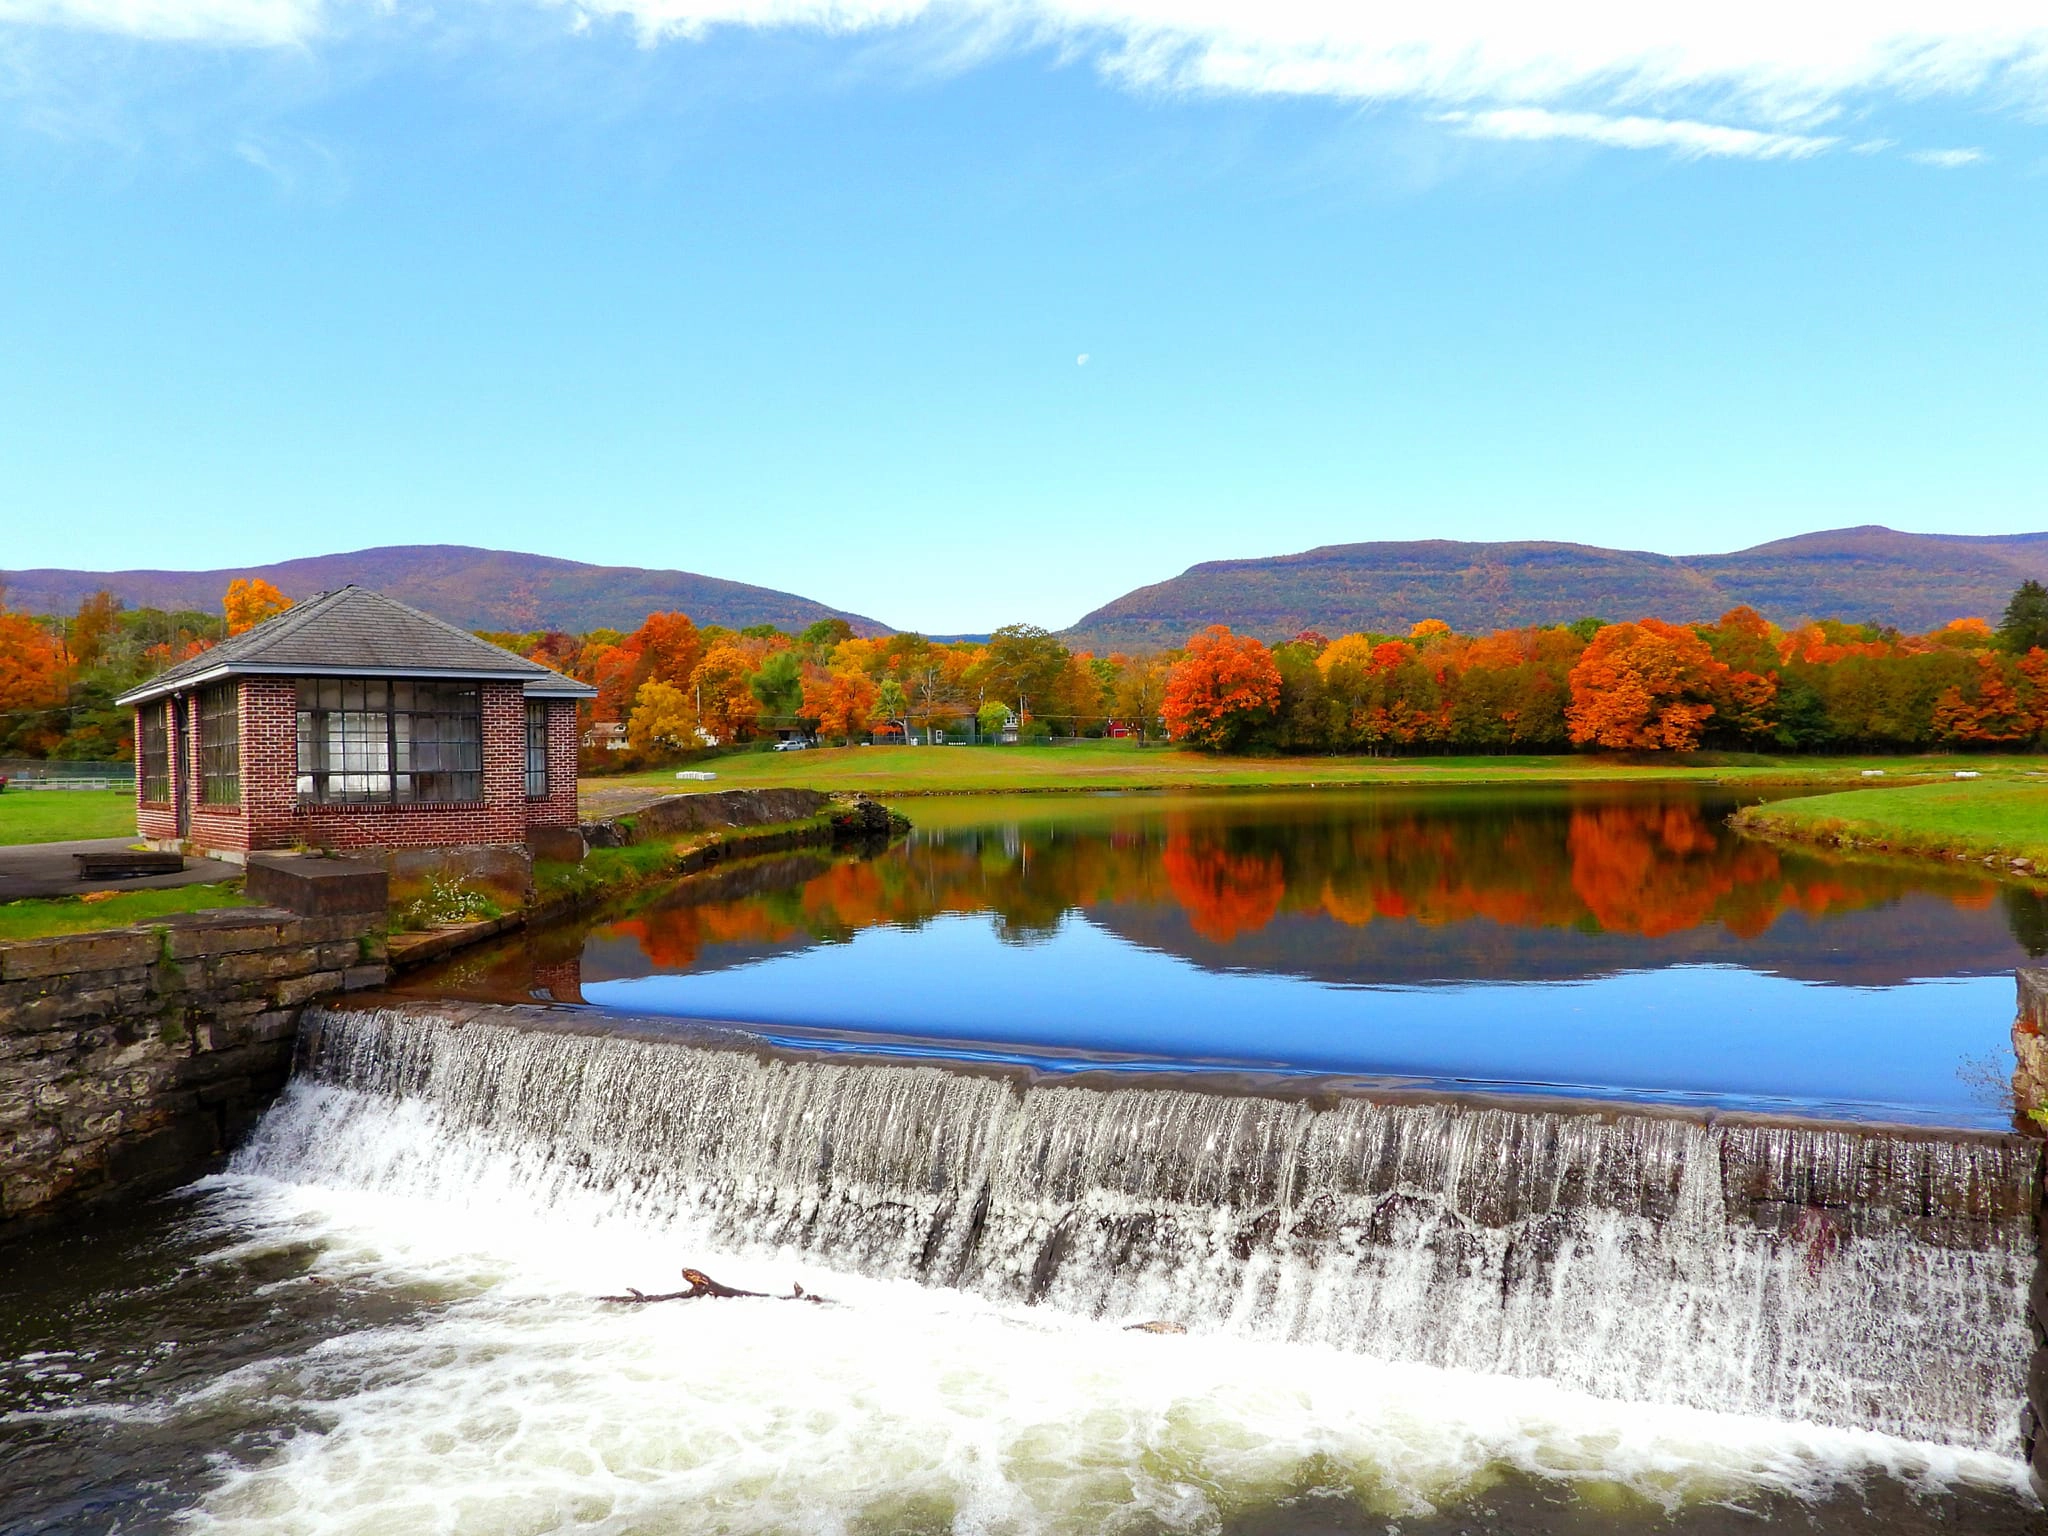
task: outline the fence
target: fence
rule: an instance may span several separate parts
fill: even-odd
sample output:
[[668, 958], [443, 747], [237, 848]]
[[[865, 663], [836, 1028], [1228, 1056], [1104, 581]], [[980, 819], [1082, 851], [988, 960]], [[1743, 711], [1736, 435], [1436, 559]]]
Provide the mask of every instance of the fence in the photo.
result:
[[0, 776], [9, 792], [31, 790], [120, 790], [132, 793], [134, 786], [134, 767], [127, 763], [0, 758]]

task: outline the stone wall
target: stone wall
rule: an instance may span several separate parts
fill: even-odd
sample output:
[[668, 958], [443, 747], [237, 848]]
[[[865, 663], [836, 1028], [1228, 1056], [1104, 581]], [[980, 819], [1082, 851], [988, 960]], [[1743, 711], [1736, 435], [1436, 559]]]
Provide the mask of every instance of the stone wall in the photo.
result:
[[740, 789], [664, 796], [610, 819], [584, 824], [583, 831], [591, 846], [620, 846], [678, 836], [692, 832], [803, 821], [822, 814], [832, 803], [828, 794], [806, 789]]
[[243, 908], [191, 914], [123, 930], [0, 944], [0, 1240], [66, 1219], [99, 1202], [148, 1193], [193, 1178], [233, 1145], [279, 1090], [289, 1072], [300, 1010], [312, 999], [382, 983], [388, 976], [378, 916], [299, 917], [273, 908]]
[[[2048, 1164], [2043, 1165], [2042, 1176], [2036, 1178], [2036, 1233], [2041, 1255], [2029, 1296], [2028, 1316], [2036, 1348], [2027, 1377], [2027, 1402], [2022, 1419], [2023, 1448], [2036, 1494], [2048, 1502]], [[2048, 1135], [2048, 1081], [2048, 969], [2024, 968], [2017, 973], [2018, 997], [2013, 1039], [2017, 1064], [2013, 1083], [2015, 1103], [2021, 1125], [2040, 1138]]]

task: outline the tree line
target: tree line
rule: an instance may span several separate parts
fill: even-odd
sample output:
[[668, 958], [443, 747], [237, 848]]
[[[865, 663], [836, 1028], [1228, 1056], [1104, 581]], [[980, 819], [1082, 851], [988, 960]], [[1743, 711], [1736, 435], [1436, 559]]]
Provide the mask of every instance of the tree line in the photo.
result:
[[[828, 741], [1010, 733], [1025, 741], [1112, 733], [1218, 751], [1421, 753], [1425, 752], [1680, 751], [1702, 748], [1801, 751], [2031, 746], [2048, 736], [2048, 592], [2031, 580], [2016, 591], [1999, 624], [1964, 617], [1923, 635], [1827, 620], [1782, 630], [1745, 606], [1706, 624], [1582, 621], [1465, 636], [1432, 619], [1401, 633], [1301, 634], [1274, 646], [1216, 625], [1164, 654], [1093, 656], [1032, 625], [1008, 625], [983, 640], [940, 642], [912, 633], [864, 638], [835, 618], [793, 634], [775, 628], [699, 625], [683, 612], [652, 613], [634, 630], [478, 632], [484, 638], [597, 687], [585, 724], [615, 723], [626, 750], [605, 757], [629, 765], [796, 732]], [[87, 598], [74, 616], [39, 618], [0, 610], [0, 754], [109, 759], [132, 756], [132, 721], [111, 700], [148, 677], [291, 605], [269, 582], [235, 580], [217, 614], [125, 609], [105, 591]]]

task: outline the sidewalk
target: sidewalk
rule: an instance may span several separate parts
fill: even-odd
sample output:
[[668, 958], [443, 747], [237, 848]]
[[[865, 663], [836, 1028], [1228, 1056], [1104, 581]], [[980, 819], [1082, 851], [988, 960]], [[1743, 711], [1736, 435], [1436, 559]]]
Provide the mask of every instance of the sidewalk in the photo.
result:
[[120, 880], [80, 880], [72, 854], [119, 851], [135, 845], [135, 837], [0, 846], [0, 902], [32, 898], [79, 895], [100, 890], [122, 891], [170, 888], [223, 881], [238, 877], [242, 871], [235, 865], [203, 858], [187, 858], [184, 869], [175, 873]]

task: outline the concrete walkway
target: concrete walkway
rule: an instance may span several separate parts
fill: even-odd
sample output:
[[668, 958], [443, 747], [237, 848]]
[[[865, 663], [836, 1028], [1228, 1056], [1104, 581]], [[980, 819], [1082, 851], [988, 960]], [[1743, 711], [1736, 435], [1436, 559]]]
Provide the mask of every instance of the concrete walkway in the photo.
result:
[[128, 837], [0, 846], [0, 902], [24, 899], [84, 894], [92, 891], [160, 889], [225, 881], [242, 873], [238, 866], [206, 858], [187, 858], [180, 872], [121, 880], [80, 880], [72, 855], [80, 853], [118, 851], [134, 846], [136, 839]]

